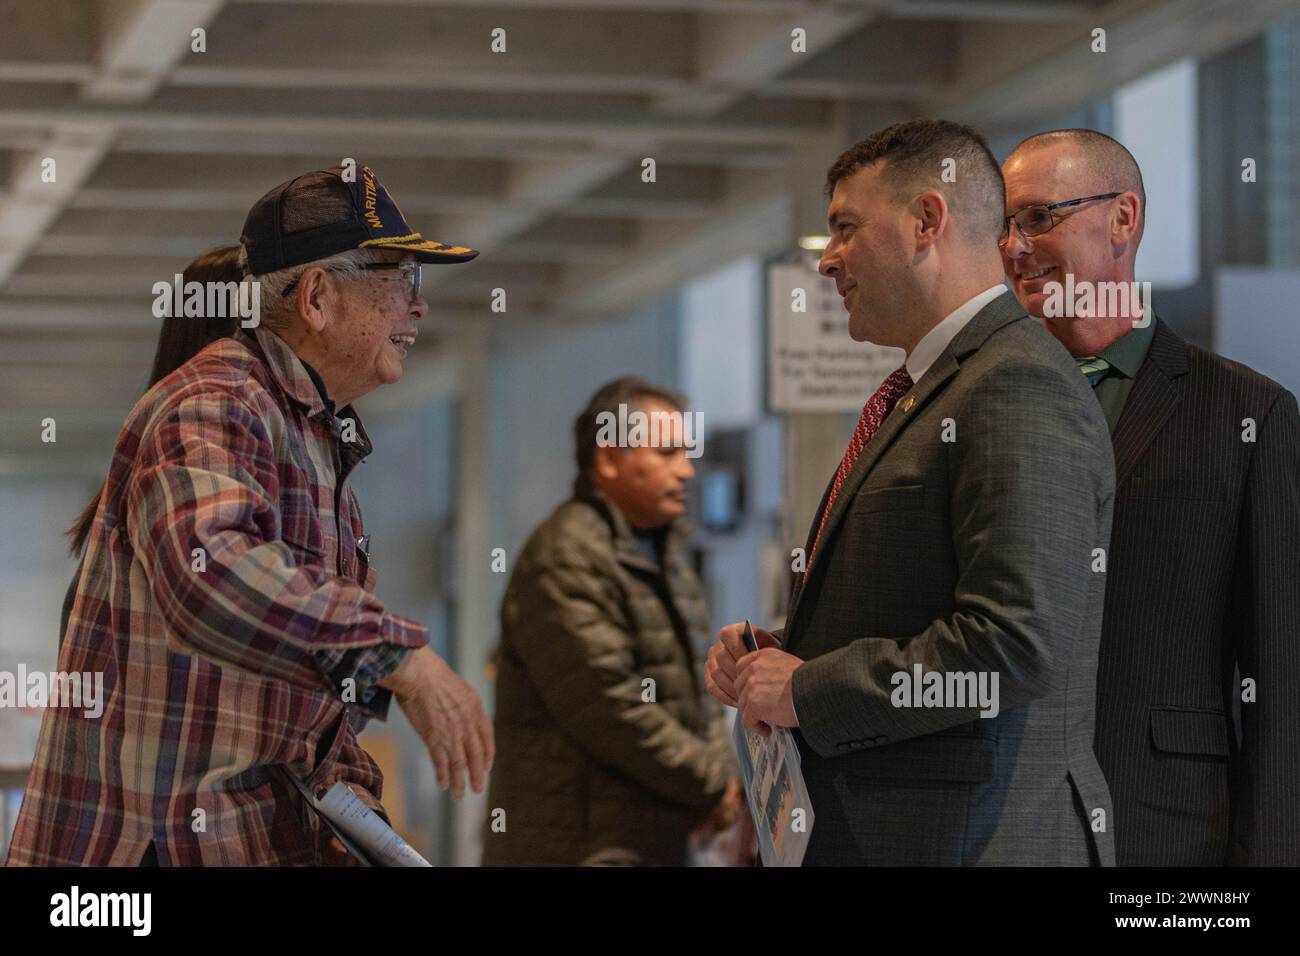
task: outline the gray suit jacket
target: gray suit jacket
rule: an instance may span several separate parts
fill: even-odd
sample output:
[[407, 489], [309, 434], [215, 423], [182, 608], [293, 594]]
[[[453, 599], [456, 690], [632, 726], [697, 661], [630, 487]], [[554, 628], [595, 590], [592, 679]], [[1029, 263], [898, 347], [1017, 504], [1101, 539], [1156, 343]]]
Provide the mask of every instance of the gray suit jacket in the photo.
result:
[[[787, 651], [806, 660], [793, 676], [793, 699], [800, 726], [796, 734], [816, 818], [805, 864], [938, 865], [1113, 865], [1112, 802], [1093, 750], [1095, 690], [1105, 579], [1094, 550], [1108, 547], [1114, 484], [1113, 456], [1105, 419], [1071, 356], [1008, 292], [981, 309], [888, 416], [842, 485], [808, 572], [796, 585], [782, 640]], [[895, 676], [919, 664], [923, 671], [963, 672], [997, 682], [998, 715], [982, 719], [979, 706], [900, 707], [890, 700], [903, 692]]]

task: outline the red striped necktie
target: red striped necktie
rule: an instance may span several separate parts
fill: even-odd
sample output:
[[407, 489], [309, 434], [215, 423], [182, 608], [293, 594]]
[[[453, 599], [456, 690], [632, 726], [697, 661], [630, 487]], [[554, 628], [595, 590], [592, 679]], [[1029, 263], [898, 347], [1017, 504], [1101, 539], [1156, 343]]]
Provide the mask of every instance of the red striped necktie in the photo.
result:
[[894, 371], [886, 378], [864, 406], [859, 421], [838, 468], [827, 502], [822, 514], [812, 551], [809, 556], [807, 567], [811, 568], [812, 556], [816, 553], [822, 532], [842, 485], [847, 478], [862, 450], [877, 431], [898, 400], [912, 387], [913, 382], [905, 366]]

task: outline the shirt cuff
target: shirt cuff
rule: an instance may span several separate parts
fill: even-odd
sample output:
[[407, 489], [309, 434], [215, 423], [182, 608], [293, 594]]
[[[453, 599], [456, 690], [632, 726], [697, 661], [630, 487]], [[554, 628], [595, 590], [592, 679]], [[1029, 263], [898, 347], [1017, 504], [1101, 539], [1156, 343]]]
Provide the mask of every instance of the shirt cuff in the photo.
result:
[[428, 631], [416, 622], [392, 615], [385, 619], [383, 627], [385, 642], [361, 648], [318, 653], [318, 662], [334, 686], [342, 691], [346, 686], [343, 681], [351, 679], [354, 683], [344, 701], [349, 707], [355, 707], [370, 717], [382, 720], [386, 719], [392, 696], [390, 691], [379, 686], [379, 682], [396, 670], [412, 650], [428, 643]]

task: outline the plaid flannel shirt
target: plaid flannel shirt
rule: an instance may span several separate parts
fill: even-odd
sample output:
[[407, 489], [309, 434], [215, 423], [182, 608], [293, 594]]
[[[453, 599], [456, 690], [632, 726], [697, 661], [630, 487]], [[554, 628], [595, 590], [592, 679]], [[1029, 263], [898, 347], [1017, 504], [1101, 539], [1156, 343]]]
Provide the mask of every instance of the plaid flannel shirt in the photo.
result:
[[213, 344], [149, 391], [132, 410], [120, 434], [93, 526], [58, 667], [65, 672], [104, 672], [104, 711], [96, 720], [62, 706], [46, 712], [9, 854], [9, 864], [137, 865], [152, 840], [161, 865], [311, 864], [319, 861], [319, 822], [277, 768], [296, 773], [315, 789], [342, 779], [375, 809], [381, 796], [382, 774], [358, 743], [348, 714], [384, 717], [391, 695], [375, 683], [429, 638], [423, 626], [388, 612], [374, 595], [375, 576], [357, 542], [363, 533], [360, 510], [346, 480], [351, 469], [372, 450], [352, 408], [338, 412], [355, 423], [356, 439], [347, 442], [303, 364], [281, 338], [261, 328]]

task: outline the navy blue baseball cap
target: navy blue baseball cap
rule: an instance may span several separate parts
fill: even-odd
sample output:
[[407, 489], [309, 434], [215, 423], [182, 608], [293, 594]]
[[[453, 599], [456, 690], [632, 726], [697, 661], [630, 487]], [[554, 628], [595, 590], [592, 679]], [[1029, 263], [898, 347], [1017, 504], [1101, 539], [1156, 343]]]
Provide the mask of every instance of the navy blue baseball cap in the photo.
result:
[[[418, 261], [426, 263], [465, 263], [479, 254], [467, 246], [443, 244], [426, 238], [409, 226], [395, 202], [368, 166], [345, 167], [338, 166], [300, 176], [279, 185], [259, 199], [250, 210], [243, 227], [241, 241], [247, 255], [250, 275], [261, 275], [356, 249], [387, 249], [412, 253]], [[292, 187], [317, 178], [351, 200], [352, 215], [336, 222], [287, 233], [282, 226], [285, 203], [295, 201]]]

